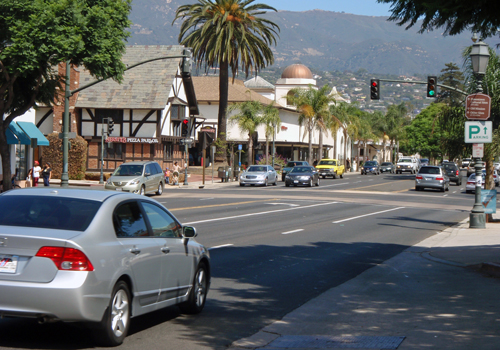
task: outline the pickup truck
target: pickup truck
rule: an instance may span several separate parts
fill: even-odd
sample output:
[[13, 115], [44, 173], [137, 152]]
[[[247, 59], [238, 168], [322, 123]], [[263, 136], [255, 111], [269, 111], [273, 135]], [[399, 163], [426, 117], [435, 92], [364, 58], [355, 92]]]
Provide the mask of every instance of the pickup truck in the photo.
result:
[[331, 176], [334, 180], [338, 175], [341, 179], [342, 178], [345, 171], [345, 167], [341, 164], [339, 160], [335, 159], [321, 159], [317, 165], [316, 166], [317, 171], [318, 169], [319, 174], [323, 179], [327, 177], [327, 176]]

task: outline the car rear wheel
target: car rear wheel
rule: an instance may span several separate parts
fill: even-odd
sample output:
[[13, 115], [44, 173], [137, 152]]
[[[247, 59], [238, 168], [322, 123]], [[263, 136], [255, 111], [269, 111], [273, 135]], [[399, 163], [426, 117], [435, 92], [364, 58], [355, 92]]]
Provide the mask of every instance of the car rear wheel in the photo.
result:
[[139, 194], [143, 196], [145, 195], [145, 189], [144, 184], [142, 187], [141, 185], [140, 193]]
[[343, 171], [340, 175], [340, 178], [343, 178]]
[[205, 304], [206, 298], [208, 291], [208, 271], [206, 266], [204, 263], [200, 263], [194, 277], [193, 284], [187, 301], [179, 305], [180, 308], [183, 313], [192, 314], [196, 314], [200, 313], [203, 309]]
[[124, 281], [120, 281], [114, 286], [109, 307], [106, 310], [100, 325], [100, 333], [98, 338], [96, 338], [102, 345], [109, 346], [118, 346], [123, 342], [128, 332], [130, 324], [130, 306], [131, 302], [130, 293], [128, 286]]
[[158, 186], [158, 189], [156, 193], [157, 195], [161, 195], [163, 192], [163, 184], [160, 182]]

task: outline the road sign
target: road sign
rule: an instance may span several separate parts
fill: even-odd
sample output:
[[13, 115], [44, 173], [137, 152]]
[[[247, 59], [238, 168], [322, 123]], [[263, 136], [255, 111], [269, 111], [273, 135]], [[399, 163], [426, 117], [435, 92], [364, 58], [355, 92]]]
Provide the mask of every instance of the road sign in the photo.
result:
[[193, 143], [194, 140], [190, 138], [186, 138], [188, 139], [182, 139], [180, 140], [180, 144], [189, 144]]
[[242, 145], [240, 144], [238, 144], [238, 150], [242, 150]]
[[465, 124], [465, 143], [492, 143], [492, 130], [493, 129], [491, 121], [466, 121]]
[[483, 158], [484, 154], [484, 144], [482, 143], [473, 143], [472, 153], [472, 157], [475, 158]]
[[489, 119], [490, 115], [491, 105], [491, 97], [485, 94], [480, 93], [472, 94], [466, 97], [466, 118], [470, 120], [485, 120]]

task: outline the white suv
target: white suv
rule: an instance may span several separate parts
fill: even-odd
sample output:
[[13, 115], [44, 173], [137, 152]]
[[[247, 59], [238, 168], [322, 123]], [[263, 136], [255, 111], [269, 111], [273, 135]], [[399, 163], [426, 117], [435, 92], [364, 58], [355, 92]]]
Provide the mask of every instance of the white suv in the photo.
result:
[[396, 174], [401, 174], [404, 172], [410, 172], [411, 174], [415, 174], [418, 172], [419, 168], [419, 162], [417, 158], [411, 157], [402, 157], [397, 161], [396, 170]]

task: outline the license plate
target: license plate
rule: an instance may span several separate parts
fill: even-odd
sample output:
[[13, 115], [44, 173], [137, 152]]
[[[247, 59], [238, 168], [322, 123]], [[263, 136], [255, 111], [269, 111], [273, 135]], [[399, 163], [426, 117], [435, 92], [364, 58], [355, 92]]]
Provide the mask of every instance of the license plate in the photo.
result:
[[321, 173], [322, 176], [326, 176], [326, 173]]
[[13, 274], [16, 273], [18, 258], [18, 256], [11, 256], [5, 255], [7, 256], [0, 256], [0, 273], [9, 273]]
[[294, 180], [294, 183], [298, 183], [299, 181], [298, 180]]
[[116, 191], [122, 191], [124, 190], [120, 187], [118, 187], [117, 186]]

